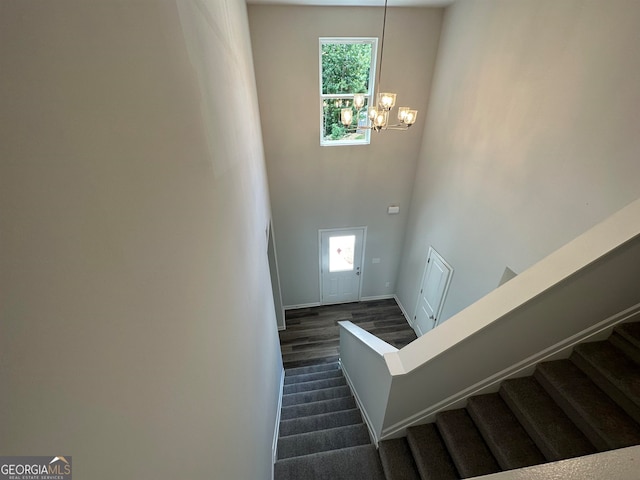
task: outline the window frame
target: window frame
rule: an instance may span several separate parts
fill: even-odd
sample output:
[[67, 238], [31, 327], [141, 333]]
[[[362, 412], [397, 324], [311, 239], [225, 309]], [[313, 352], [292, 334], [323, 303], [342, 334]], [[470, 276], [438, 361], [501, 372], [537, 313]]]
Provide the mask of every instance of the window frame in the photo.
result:
[[[324, 131], [324, 103], [326, 100], [349, 99], [353, 102], [354, 93], [346, 94], [327, 94], [323, 93], [323, 62], [322, 53], [323, 45], [328, 44], [371, 44], [371, 58], [368, 87], [368, 92], [364, 94], [367, 106], [374, 106], [376, 68], [378, 40], [378, 37], [319, 37], [319, 101], [320, 121], [319, 125], [320, 133], [320, 146], [339, 146], [370, 145], [371, 129], [365, 129], [365, 138], [360, 140], [326, 140], [323, 135]], [[370, 126], [371, 121], [367, 115], [367, 126]]]

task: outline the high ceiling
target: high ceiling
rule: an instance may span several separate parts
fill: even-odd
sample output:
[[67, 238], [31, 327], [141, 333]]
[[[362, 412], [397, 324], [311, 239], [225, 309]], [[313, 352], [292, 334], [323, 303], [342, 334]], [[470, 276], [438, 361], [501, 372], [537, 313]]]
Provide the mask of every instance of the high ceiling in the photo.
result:
[[[277, 4], [300, 5], [329, 6], [384, 6], [384, 0], [245, 0], [250, 4]], [[413, 6], [444, 6], [452, 4], [455, 0], [388, 0], [388, 7]]]

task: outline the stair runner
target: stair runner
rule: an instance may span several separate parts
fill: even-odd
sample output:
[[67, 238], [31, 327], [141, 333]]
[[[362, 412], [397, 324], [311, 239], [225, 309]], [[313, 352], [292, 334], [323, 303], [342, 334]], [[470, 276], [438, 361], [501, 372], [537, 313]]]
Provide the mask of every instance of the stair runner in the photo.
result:
[[[627, 323], [616, 327], [608, 340], [581, 344], [575, 347], [569, 359], [545, 362], [538, 365], [532, 376], [503, 381], [498, 392], [473, 397], [468, 400], [466, 408], [441, 412], [434, 423], [408, 428], [406, 437], [380, 441], [379, 452], [386, 480], [442, 480], [468, 478], [640, 444], [640, 323]], [[326, 477], [299, 476], [306, 479]]]
[[332, 363], [305, 367], [286, 369], [277, 452], [277, 460], [275, 464], [275, 480], [386, 480], [376, 448], [371, 442], [368, 431], [338, 363]]

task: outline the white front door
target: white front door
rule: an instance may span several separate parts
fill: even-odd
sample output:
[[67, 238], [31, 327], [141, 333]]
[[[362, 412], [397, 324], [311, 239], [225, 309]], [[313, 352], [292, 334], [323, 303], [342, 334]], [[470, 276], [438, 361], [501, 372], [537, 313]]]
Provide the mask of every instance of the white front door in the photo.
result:
[[423, 335], [437, 325], [449, 284], [451, 279], [452, 269], [449, 265], [432, 247], [430, 247], [425, 270], [421, 286], [415, 313], [414, 318], [414, 327], [419, 335]]
[[329, 304], [359, 301], [360, 297], [360, 292], [362, 273], [361, 269], [362, 265], [363, 247], [366, 226], [362, 228], [319, 230], [320, 244], [320, 264], [321, 304]]

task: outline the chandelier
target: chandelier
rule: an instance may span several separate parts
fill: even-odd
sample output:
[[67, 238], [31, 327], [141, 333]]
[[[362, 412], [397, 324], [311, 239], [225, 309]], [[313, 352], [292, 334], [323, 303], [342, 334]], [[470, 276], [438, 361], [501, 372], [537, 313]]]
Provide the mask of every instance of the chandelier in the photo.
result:
[[[357, 126], [354, 130], [371, 129], [377, 132], [384, 130], [406, 130], [415, 123], [418, 111], [409, 107], [399, 107], [397, 115], [399, 124], [389, 124], [390, 111], [395, 107], [396, 101], [396, 93], [380, 92], [378, 87], [378, 91], [375, 106], [369, 107], [368, 112], [368, 116], [371, 122], [371, 126]], [[341, 121], [344, 126], [350, 127], [354, 117], [359, 118], [365, 103], [365, 94], [353, 94], [353, 107], [341, 108]], [[388, 0], [385, 0], [380, 53], [380, 62], [377, 74], [378, 86], [381, 77], [387, 12], [387, 4]]]

